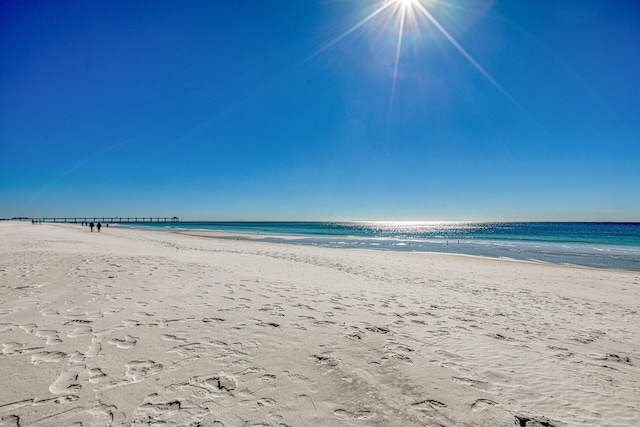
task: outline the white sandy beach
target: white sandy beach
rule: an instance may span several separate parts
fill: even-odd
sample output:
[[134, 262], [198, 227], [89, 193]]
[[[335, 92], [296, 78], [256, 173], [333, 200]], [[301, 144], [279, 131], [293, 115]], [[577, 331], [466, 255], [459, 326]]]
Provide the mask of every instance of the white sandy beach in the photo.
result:
[[116, 425], [248, 426], [640, 426], [640, 273], [603, 270], [439, 254], [351, 250], [202, 237], [114, 227], [95, 232], [77, 225], [0, 222], [0, 375], [0, 426], [101, 426]]

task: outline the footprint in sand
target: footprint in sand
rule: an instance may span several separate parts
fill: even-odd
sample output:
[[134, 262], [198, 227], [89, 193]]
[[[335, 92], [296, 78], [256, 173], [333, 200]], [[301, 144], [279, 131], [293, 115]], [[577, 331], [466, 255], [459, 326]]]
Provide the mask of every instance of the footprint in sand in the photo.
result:
[[342, 409], [338, 409], [333, 411], [334, 415], [340, 418], [345, 419], [352, 419], [365, 420], [372, 417], [373, 415], [372, 411], [364, 410], [352, 412]]
[[91, 343], [88, 348], [87, 352], [83, 355], [86, 357], [90, 358], [95, 357], [99, 355], [102, 349], [101, 343], [100, 340], [102, 339], [94, 336]]
[[23, 352], [21, 351], [24, 346], [25, 345], [23, 343], [11, 342], [8, 343], [2, 343], [3, 347], [2, 352], [3, 355], [13, 355], [20, 354]]
[[129, 349], [135, 346], [137, 342], [137, 337], [133, 337], [129, 335], [125, 335], [124, 339], [113, 338], [113, 339], [108, 340], [108, 343], [115, 346], [120, 349]]
[[77, 327], [67, 335], [70, 338], [74, 338], [91, 334], [93, 332], [91, 327], [87, 326], [79, 326], [81, 327]]
[[365, 326], [365, 329], [369, 330], [369, 331], [378, 333], [383, 334], [387, 334], [391, 332], [388, 328], [379, 326], [371, 325], [367, 326]]
[[89, 382], [93, 384], [98, 383], [101, 379], [106, 377], [106, 376], [100, 368], [92, 368], [88, 370], [89, 378]]
[[176, 346], [167, 351], [167, 353], [174, 353], [178, 354], [181, 358], [200, 358], [202, 353], [203, 354], [209, 351], [209, 347], [201, 343], [189, 343]]
[[588, 353], [587, 356], [595, 360], [602, 361], [612, 361], [629, 365], [633, 365], [631, 358], [627, 356], [621, 356], [617, 354], [611, 353], [606, 354], [592, 353]]
[[233, 377], [225, 375], [219, 375], [205, 380], [204, 383], [209, 386], [216, 390], [230, 392], [236, 389], [238, 384], [237, 380]]
[[[18, 325], [16, 325], [12, 323], [1, 323], [0, 326], [0, 333], [10, 332], [14, 330]], [[2, 311], [3, 310], [0, 310], [0, 314]]]
[[229, 351], [236, 355], [241, 356], [247, 356], [254, 357], [258, 355], [259, 344], [255, 341], [246, 341], [242, 342], [236, 342], [232, 343], [228, 346], [223, 342], [217, 342], [224, 348], [229, 347]]
[[162, 371], [164, 366], [151, 360], [146, 360], [144, 361], [131, 361], [125, 365], [126, 371], [125, 375], [117, 382], [111, 384], [110, 388], [118, 386], [142, 382], [149, 377], [157, 374]]
[[304, 384], [310, 392], [317, 392], [319, 388], [318, 387], [317, 383], [313, 381], [307, 377], [301, 374], [293, 373], [287, 371], [282, 372], [287, 375], [290, 380], [295, 383]]
[[555, 427], [555, 425], [550, 422], [546, 417], [536, 418], [531, 417], [522, 415], [515, 415], [515, 424], [521, 427]]
[[79, 392], [82, 388], [80, 384], [77, 383], [78, 379], [78, 372], [72, 371], [66, 371], [68, 372], [63, 372], [49, 388], [49, 391], [54, 394], [70, 394]]
[[258, 382], [259, 381], [263, 383], [269, 383], [276, 380], [277, 376], [274, 374], [265, 374], [258, 378]]
[[55, 345], [60, 344], [63, 342], [59, 337], [59, 332], [55, 330], [40, 330], [36, 332], [36, 336], [47, 339], [46, 340], [46, 345]]
[[33, 323], [29, 323], [29, 324], [20, 325], [20, 328], [23, 330], [28, 334], [30, 334], [37, 330], [38, 326], [37, 325]]
[[122, 325], [127, 328], [131, 327], [142, 326], [142, 322], [141, 324], [139, 321], [132, 319], [122, 320], [121, 323]]
[[498, 406], [498, 403], [491, 400], [485, 399], [477, 399], [471, 406], [471, 410], [475, 412], [482, 411], [494, 406]]
[[143, 402], [134, 412], [130, 425], [166, 425], [203, 426], [222, 427], [229, 424], [222, 423], [218, 421], [216, 416], [210, 413], [207, 404], [202, 405], [201, 399], [209, 399], [210, 395], [202, 396], [201, 398], [192, 396], [189, 392], [198, 389], [194, 387], [191, 391], [187, 384], [173, 384], [145, 397]]
[[20, 417], [16, 415], [10, 415], [0, 418], [0, 426], [15, 427], [19, 427], [20, 425]]
[[241, 371], [234, 374], [241, 375], [249, 375], [259, 373], [264, 373], [265, 371], [265, 369], [264, 368], [256, 367], [248, 367]]
[[162, 420], [170, 419], [172, 415], [177, 416], [179, 410], [181, 410], [182, 404], [179, 400], [166, 401], [158, 401], [159, 397], [154, 394], [145, 398], [145, 402], [138, 408], [137, 413], [138, 417], [145, 420], [151, 424], [150, 420], [158, 422]]
[[76, 395], [63, 395], [53, 400], [54, 403], [63, 405], [69, 403], [74, 402], [80, 399], [80, 397]]
[[333, 367], [337, 366], [340, 362], [340, 359], [339, 359], [328, 353], [324, 353], [326, 354], [315, 354], [309, 357], [314, 360], [316, 364], [320, 365], [324, 365], [325, 364], [328, 366]]
[[134, 316], [141, 317], [153, 317], [154, 315], [154, 314], [142, 311], [137, 311], [133, 313]]
[[225, 319], [217, 317], [212, 317], [208, 318], [203, 318], [202, 321], [204, 323], [216, 323], [225, 322]]
[[62, 361], [68, 355], [65, 353], [57, 351], [53, 352], [48, 352], [40, 352], [31, 356], [31, 363], [37, 366], [43, 363], [54, 363]]
[[77, 351], [74, 351], [68, 354], [68, 358], [69, 366], [78, 365], [83, 363], [85, 359], [85, 355]]
[[59, 315], [59, 312], [57, 310], [51, 309], [44, 309], [40, 311], [40, 314], [43, 316], [55, 316]]
[[34, 352], [42, 349], [44, 347], [25, 348], [26, 344], [15, 342], [10, 342], [8, 343], [3, 343], [2, 354], [8, 356], [17, 355]]
[[179, 337], [175, 335], [167, 334], [165, 334], [161, 336], [161, 339], [164, 341], [177, 342], [181, 342], [185, 343], [187, 339]]
[[281, 325], [275, 322], [271, 322], [259, 321], [255, 324], [258, 326], [265, 327], [270, 327], [277, 328]]
[[82, 314], [68, 314], [64, 316], [64, 319], [67, 319], [67, 323], [64, 324], [77, 323], [90, 323], [94, 320], [92, 319], [88, 319], [86, 315]]
[[405, 354], [406, 353], [415, 351], [414, 349], [403, 344], [393, 341], [389, 342], [391, 343], [385, 345], [384, 348], [386, 351], [385, 353], [390, 356], [407, 364], [414, 364], [410, 357]]
[[[88, 413], [91, 414], [94, 420], [104, 420], [110, 425], [125, 425], [125, 417], [121, 410], [119, 412], [117, 406], [112, 405], [108, 405], [101, 403], [95, 403], [91, 409], [87, 410]], [[85, 424], [79, 423], [75, 427], [81, 427]]]
[[439, 409], [447, 408], [446, 404], [434, 399], [427, 399], [411, 404], [411, 406], [421, 412], [426, 413], [431, 413], [436, 411]]
[[250, 406], [254, 407], [254, 411], [261, 407], [270, 406], [272, 406], [276, 404], [276, 400], [269, 398], [259, 398], [257, 399], [245, 399], [240, 401], [239, 404], [241, 406], [246, 406], [246, 407]]

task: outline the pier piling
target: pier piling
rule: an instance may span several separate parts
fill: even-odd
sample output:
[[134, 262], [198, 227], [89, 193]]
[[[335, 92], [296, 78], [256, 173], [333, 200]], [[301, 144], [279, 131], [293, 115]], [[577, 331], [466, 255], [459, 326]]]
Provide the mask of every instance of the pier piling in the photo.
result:
[[165, 222], [179, 222], [179, 218], [174, 216], [175, 217], [42, 217], [38, 218], [34, 217], [33, 219], [43, 222], [62, 223], [77, 223], [94, 221], [92, 222], [115, 223], [142, 223]]

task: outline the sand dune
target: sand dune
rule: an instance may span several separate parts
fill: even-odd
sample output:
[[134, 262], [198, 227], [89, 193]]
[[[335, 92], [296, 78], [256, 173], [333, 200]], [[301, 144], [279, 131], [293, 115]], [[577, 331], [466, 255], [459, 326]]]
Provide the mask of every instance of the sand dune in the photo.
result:
[[0, 394], [0, 426], [106, 426], [110, 425], [259, 426], [640, 426], [640, 275], [635, 273], [436, 254], [344, 250], [203, 237], [110, 227], [97, 233], [76, 225], [0, 222], [0, 373], [3, 379]]

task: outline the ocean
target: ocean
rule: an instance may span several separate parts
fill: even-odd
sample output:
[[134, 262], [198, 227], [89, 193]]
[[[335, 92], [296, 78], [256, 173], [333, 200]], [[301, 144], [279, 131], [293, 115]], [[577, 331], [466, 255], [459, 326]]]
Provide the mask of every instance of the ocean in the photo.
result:
[[266, 241], [340, 248], [356, 248], [378, 250], [452, 253], [595, 267], [640, 271], [640, 223], [531, 222], [429, 222], [407, 221], [364, 221], [360, 222], [182, 222], [130, 224], [139, 227], [162, 229], [175, 232], [201, 230], [237, 233], [239, 237], [243, 234], [260, 235]]

